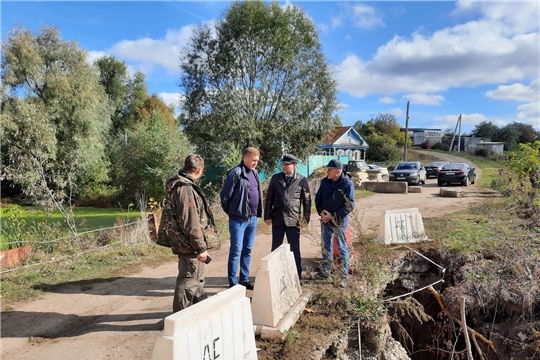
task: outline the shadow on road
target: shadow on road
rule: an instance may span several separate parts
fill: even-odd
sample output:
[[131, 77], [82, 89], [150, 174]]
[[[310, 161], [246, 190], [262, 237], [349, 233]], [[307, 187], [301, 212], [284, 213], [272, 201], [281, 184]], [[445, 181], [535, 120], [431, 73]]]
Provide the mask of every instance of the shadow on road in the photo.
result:
[[[73, 314], [64, 314], [52, 312], [35, 312], [14, 311], [10, 312], [3, 312], [1, 315], [2, 329], [2, 338], [27, 337], [55, 338], [70, 337], [74, 337], [93, 332], [114, 331], [122, 331], [126, 332], [156, 330], [162, 330], [163, 326], [162, 320], [173, 312], [160, 312], [133, 314], [98, 315], [80, 316]], [[139, 323], [142, 321], [147, 321], [147, 323]]]
[[[45, 292], [50, 292], [68, 294], [77, 294], [81, 293], [95, 295], [110, 295], [133, 296], [169, 296], [174, 289], [176, 277], [170, 277], [158, 278], [122, 277], [102, 278], [59, 283], [54, 285], [48, 284], [39, 284], [32, 286], [33, 289]], [[114, 281], [116, 286], [111, 286], [105, 285]]]

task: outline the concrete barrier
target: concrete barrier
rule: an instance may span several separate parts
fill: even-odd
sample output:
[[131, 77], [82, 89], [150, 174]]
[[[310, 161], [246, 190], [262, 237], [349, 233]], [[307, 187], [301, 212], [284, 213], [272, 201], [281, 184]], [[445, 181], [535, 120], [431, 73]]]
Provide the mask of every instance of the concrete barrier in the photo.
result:
[[463, 197], [463, 190], [461, 189], [451, 189], [441, 188], [439, 194], [443, 197], [449, 197], [458, 198]]
[[362, 182], [361, 187], [366, 190], [371, 191], [382, 193], [408, 193], [408, 184], [405, 182], [387, 182], [365, 181], [367, 182]]
[[154, 346], [152, 360], [168, 360], [217, 359], [222, 360], [257, 359], [255, 339], [250, 302], [246, 296], [246, 288], [240, 285], [236, 285], [232, 288], [219, 293], [203, 301], [171, 315], [165, 318], [164, 329], [159, 335]]
[[422, 187], [420, 186], [409, 186], [408, 188], [408, 192], [411, 193], [422, 193]]
[[256, 276], [252, 299], [252, 309], [255, 334], [267, 339], [284, 339], [284, 333], [293, 326], [301, 314], [311, 295], [308, 291], [302, 292], [297, 272], [293, 254], [290, 250], [290, 244], [284, 244], [260, 260], [261, 264]]
[[421, 241], [427, 239], [424, 229], [422, 217], [417, 208], [409, 208], [411, 209], [387, 210], [381, 218], [379, 225], [377, 238], [372, 241], [386, 244], [401, 243], [408, 243]]

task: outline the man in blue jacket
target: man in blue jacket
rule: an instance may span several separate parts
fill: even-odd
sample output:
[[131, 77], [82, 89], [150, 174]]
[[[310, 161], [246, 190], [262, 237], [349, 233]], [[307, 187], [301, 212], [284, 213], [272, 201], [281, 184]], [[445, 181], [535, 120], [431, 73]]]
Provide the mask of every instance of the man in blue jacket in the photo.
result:
[[[262, 217], [262, 196], [258, 174], [255, 169], [258, 163], [260, 155], [259, 151], [251, 146], [244, 150], [242, 162], [229, 171], [220, 194], [222, 208], [229, 216], [230, 248], [228, 263], [228, 279], [230, 288], [238, 283], [244, 286], [249, 290], [253, 290], [253, 284], [249, 282], [251, 253], [254, 246], [257, 223], [257, 217]], [[240, 276], [237, 280], [237, 271], [240, 261]]]
[[319, 278], [329, 278], [331, 273], [333, 257], [333, 245], [332, 236], [335, 236], [339, 252], [342, 269], [340, 287], [346, 287], [349, 267], [349, 256], [346, 239], [346, 232], [348, 221], [348, 215], [354, 208], [355, 203], [354, 194], [354, 185], [351, 180], [343, 171], [343, 164], [338, 159], [333, 159], [324, 167], [327, 172], [327, 177], [322, 179], [320, 186], [316, 194], [315, 199], [316, 208], [318, 213], [321, 217], [323, 238], [323, 264], [321, 270], [318, 275]]

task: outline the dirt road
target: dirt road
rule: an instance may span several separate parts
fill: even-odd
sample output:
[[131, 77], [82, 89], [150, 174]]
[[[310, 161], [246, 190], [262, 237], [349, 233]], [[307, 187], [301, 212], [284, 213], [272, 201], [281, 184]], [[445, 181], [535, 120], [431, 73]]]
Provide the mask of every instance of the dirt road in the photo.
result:
[[[14, 304], [11, 311], [1, 313], [1, 359], [55, 360], [66, 359], [149, 359], [157, 336], [162, 326], [161, 320], [171, 313], [173, 291], [177, 269], [176, 261], [171, 256], [171, 261], [155, 267], [147, 267], [135, 275], [97, 283], [76, 282], [67, 284], [55, 293], [49, 293], [38, 299]], [[437, 195], [439, 191], [435, 179], [429, 179], [420, 194], [376, 194], [359, 200], [357, 214], [362, 231], [366, 234], [376, 234], [379, 220], [384, 210], [417, 207], [424, 217], [436, 217], [462, 209], [493, 195], [488, 191], [472, 186], [464, 188], [465, 198], [442, 198]], [[228, 248], [226, 243], [222, 248], [212, 254], [213, 261], [207, 268], [207, 291], [212, 294], [228, 288], [226, 276]], [[271, 245], [270, 228], [260, 221], [251, 268], [251, 275], [255, 276], [261, 258], [269, 253]], [[317, 217], [314, 213], [311, 229], [302, 236], [302, 254], [306, 264], [321, 256], [317, 236]], [[464, 160], [448, 155], [441, 155], [441, 159], [457, 162]], [[479, 177], [481, 171], [476, 166]]]

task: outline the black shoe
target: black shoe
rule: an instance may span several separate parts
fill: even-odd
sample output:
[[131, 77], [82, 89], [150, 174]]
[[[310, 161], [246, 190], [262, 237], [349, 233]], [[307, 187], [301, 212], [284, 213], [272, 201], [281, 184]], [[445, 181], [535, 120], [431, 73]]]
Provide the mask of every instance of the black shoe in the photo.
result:
[[254, 284], [249, 282], [240, 282], [239, 284], [243, 286], [248, 290], [253, 290], [254, 288]]

